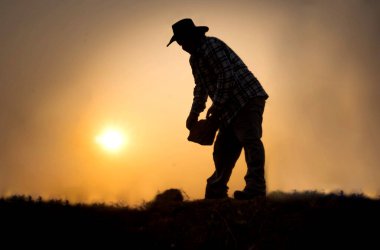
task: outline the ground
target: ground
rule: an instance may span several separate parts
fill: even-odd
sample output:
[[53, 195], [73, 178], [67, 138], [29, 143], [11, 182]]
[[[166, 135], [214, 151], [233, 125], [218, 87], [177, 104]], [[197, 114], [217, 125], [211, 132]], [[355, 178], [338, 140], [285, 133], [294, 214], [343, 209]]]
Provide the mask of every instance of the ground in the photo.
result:
[[380, 224], [380, 199], [371, 199], [359, 194], [349, 195], [339, 194], [323, 194], [315, 192], [289, 193], [274, 192], [269, 194], [266, 200], [239, 201], [231, 199], [219, 200], [184, 200], [181, 191], [173, 189], [157, 195], [154, 200], [133, 208], [123, 205], [91, 204], [72, 204], [67, 201], [34, 199], [24, 196], [14, 196], [0, 199], [0, 218], [2, 230], [1, 244], [6, 245], [10, 244], [15, 248], [20, 246], [39, 247], [101, 247], [128, 249], [342, 249], [347, 247], [361, 249], [380, 249], [378, 238], [378, 228]]

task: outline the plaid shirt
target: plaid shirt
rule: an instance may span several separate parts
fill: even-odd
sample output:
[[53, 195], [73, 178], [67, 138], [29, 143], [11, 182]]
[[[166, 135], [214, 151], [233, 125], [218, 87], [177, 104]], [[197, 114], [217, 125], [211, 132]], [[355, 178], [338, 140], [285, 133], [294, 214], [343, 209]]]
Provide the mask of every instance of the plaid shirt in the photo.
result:
[[220, 108], [222, 112], [221, 117], [222, 121], [227, 125], [230, 123], [244, 105], [251, 99], [259, 96], [268, 98], [267, 94], [260, 83], [235, 52], [219, 39], [214, 37], [206, 37], [202, 42], [200, 46], [194, 54], [190, 58], [190, 63], [195, 82], [194, 95], [191, 111], [198, 114], [204, 111], [206, 105], [207, 97], [210, 97], [216, 107]]

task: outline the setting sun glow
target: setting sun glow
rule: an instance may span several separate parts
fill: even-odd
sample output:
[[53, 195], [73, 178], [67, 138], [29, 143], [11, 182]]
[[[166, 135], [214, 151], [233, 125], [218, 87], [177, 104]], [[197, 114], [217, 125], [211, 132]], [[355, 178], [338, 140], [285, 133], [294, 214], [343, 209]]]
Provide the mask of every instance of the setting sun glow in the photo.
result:
[[121, 131], [114, 129], [105, 129], [100, 135], [96, 136], [96, 142], [100, 145], [106, 150], [111, 152], [115, 152], [120, 150], [123, 146], [125, 143], [125, 137]]

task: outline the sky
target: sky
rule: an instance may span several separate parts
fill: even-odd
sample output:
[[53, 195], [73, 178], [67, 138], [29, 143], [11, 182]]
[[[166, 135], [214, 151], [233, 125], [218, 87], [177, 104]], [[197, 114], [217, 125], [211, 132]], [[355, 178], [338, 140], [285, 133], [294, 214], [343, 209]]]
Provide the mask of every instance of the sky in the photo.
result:
[[[213, 172], [212, 147], [202, 146], [187, 141], [185, 122], [191, 106], [194, 82], [188, 60], [190, 56], [176, 44], [165, 47], [172, 35], [171, 25], [182, 18], [191, 17], [197, 25], [210, 27], [207, 35], [221, 38], [239, 55], [262, 84], [269, 96], [264, 114], [263, 139], [266, 151], [266, 176], [269, 192], [280, 190], [286, 192], [312, 190], [327, 192], [342, 190], [346, 192], [362, 192], [371, 196], [380, 195], [379, 134], [380, 75], [379, 71], [380, 33], [380, 2], [373, 0], [318, 0], [221, 1], [135, 0], [0, 0], [0, 195], [24, 194], [36, 197], [68, 199], [73, 202], [102, 202], [136, 204], [152, 199], [156, 194], [169, 188], [182, 189], [190, 199], [203, 199], [206, 180]], [[107, 127], [117, 128], [127, 140], [119, 152], [107, 152], [96, 143], [96, 137]], [[244, 188], [245, 161], [242, 153], [229, 182], [230, 192]]]

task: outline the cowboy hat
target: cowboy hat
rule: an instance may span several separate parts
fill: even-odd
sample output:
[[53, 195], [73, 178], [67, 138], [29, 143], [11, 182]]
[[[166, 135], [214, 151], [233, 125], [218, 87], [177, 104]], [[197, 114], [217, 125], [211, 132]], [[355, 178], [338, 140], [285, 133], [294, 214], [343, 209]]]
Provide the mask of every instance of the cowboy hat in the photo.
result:
[[195, 34], [199, 32], [200, 34], [205, 33], [209, 30], [209, 28], [205, 26], [195, 26], [194, 22], [190, 18], [186, 18], [177, 22], [172, 25], [173, 32], [174, 34], [167, 45], [167, 47], [173, 42], [180, 38], [185, 38]]

